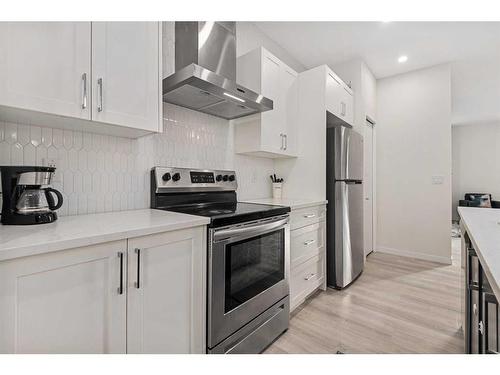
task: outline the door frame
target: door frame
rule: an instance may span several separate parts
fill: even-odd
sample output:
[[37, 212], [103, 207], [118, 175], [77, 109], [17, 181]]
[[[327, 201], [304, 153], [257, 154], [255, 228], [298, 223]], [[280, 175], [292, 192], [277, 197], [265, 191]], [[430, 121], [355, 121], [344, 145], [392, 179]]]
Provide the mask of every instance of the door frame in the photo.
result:
[[371, 149], [372, 153], [372, 172], [371, 191], [372, 195], [371, 199], [372, 209], [372, 244], [371, 246], [372, 250], [368, 253], [364, 255], [367, 256], [376, 251], [376, 229], [377, 225], [376, 216], [377, 218], [376, 211], [376, 121], [370, 117], [371, 116], [366, 115], [364, 123], [364, 127], [370, 127], [372, 130], [372, 145]]

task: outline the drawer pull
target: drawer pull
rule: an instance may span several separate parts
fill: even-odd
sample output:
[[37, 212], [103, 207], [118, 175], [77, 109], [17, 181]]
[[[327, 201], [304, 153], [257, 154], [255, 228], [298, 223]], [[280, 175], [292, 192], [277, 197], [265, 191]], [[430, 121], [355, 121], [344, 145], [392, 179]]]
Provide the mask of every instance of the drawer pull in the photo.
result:
[[304, 278], [304, 280], [308, 281], [313, 277], [315, 276], [315, 273], [311, 273], [311, 274]]
[[317, 216], [314, 214], [307, 214], [302, 217], [307, 218], [313, 218]]
[[308, 240], [304, 242], [304, 245], [307, 246], [312, 244], [316, 242], [316, 240], [312, 239], [310, 240]]

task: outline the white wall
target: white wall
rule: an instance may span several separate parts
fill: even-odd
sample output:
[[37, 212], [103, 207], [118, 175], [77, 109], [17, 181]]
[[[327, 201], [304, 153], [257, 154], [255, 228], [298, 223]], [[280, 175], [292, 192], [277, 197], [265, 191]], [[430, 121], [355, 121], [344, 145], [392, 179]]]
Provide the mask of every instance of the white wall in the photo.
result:
[[500, 122], [489, 124], [478, 124], [463, 126], [452, 126], [452, 163], [453, 179], [452, 184], [453, 188], [452, 213], [454, 219], [458, 219], [458, 215], [456, 211], [459, 199], [463, 199], [465, 193], [480, 192], [491, 193], [494, 200], [500, 200]]
[[[383, 79], [377, 82], [377, 250], [447, 263], [451, 262], [450, 228], [451, 220], [451, 112], [450, 69], [449, 65], [442, 65]], [[432, 175], [443, 176], [443, 183], [438, 185], [432, 184]]]
[[452, 63], [452, 125], [460, 125], [500, 122], [500, 58], [479, 58], [457, 61]]

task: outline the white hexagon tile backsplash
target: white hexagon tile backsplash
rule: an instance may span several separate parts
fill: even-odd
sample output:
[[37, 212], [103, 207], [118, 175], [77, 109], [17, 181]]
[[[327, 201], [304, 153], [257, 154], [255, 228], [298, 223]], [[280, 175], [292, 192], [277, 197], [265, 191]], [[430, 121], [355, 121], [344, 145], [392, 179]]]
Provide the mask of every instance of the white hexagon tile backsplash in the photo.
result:
[[269, 177], [274, 171], [273, 160], [234, 154], [232, 125], [228, 121], [168, 104], [164, 104], [164, 132], [160, 134], [153, 134], [137, 139], [132, 139], [68, 130], [13, 123], [0, 122], [0, 165], [47, 165], [48, 161], [55, 160], [57, 168], [53, 186], [63, 193], [64, 203], [59, 211], [61, 215], [71, 215], [144, 208], [149, 207], [149, 172], [151, 167], [157, 165], [198, 168], [235, 169], [239, 180], [238, 199], [262, 198], [271, 196]]

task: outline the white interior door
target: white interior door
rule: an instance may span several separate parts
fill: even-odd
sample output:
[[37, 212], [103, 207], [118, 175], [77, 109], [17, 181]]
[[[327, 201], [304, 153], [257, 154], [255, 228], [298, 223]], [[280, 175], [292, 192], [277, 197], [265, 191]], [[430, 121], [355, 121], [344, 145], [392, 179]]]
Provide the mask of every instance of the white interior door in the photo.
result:
[[374, 126], [367, 121], [364, 130], [364, 178], [363, 182], [364, 186], [364, 243], [365, 255], [367, 255], [374, 250], [374, 222], [373, 218], [374, 212], [374, 193], [373, 195], [374, 187]]
[[160, 113], [160, 88], [161, 84], [159, 63], [160, 59], [159, 38], [161, 25], [157, 22], [92, 22], [92, 55], [93, 97], [92, 116], [93, 120], [135, 128], [153, 131], [159, 131]]
[[90, 87], [91, 27], [90, 22], [0, 22], [0, 104], [7, 106], [85, 119], [90, 119]]

